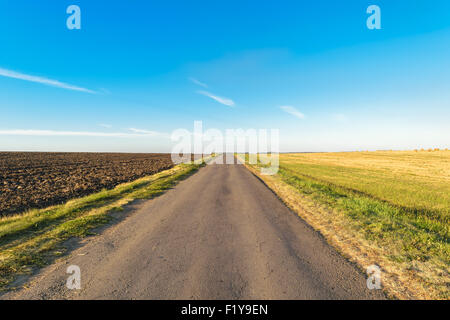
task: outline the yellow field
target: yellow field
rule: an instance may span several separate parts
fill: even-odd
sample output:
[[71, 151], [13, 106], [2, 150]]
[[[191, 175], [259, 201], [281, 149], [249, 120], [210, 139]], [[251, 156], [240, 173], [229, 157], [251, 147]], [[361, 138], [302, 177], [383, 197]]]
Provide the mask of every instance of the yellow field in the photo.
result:
[[365, 152], [280, 154], [280, 171], [274, 176], [261, 176], [258, 169], [261, 165], [247, 165], [253, 172], [259, 175], [280, 198], [311, 225], [322, 233], [332, 245], [358, 264], [362, 269], [373, 264], [379, 265], [383, 271], [383, 281], [385, 290], [395, 298], [433, 298], [450, 299], [450, 150], [437, 151], [389, 151]]
[[383, 152], [374, 152], [321, 153], [307, 154], [280, 154], [280, 163], [283, 168], [327, 182], [362, 192], [379, 199], [384, 200], [396, 205], [413, 209], [434, 211], [448, 216], [450, 209], [450, 151], [389, 151]]

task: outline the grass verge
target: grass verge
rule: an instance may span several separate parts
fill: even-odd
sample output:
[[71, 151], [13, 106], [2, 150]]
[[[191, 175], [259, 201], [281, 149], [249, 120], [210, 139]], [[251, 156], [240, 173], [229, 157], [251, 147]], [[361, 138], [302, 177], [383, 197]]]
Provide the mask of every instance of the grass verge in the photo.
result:
[[[370, 193], [361, 192], [358, 188], [352, 189], [349, 184], [344, 185], [310, 176], [310, 170], [300, 170], [298, 166], [293, 169], [292, 163], [283, 163], [283, 157], [281, 157], [279, 173], [273, 176], [262, 176], [259, 169], [261, 165], [246, 165], [250, 170], [259, 177], [291, 208], [317, 230], [321, 232], [333, 246], [363, 269], [372, 264], [380, 266], [383, 272], [382, 277], [384, 289], [390, 296], [401, 299], [449, 299], [450, 277], [449, 268], [450, 262], [449, 217], [444, 210], [414, 210], [409, 206], [403, 206], [379, 198]], [[339, 174], [336, 170], [332, 177], [336, 180]], [[360, 180], [355, 178], [353, 185], [357, 185]]]
[[17, 276], [31, 273], [35, 267], [43, 267], [65, 252], [63, 244], [66, 240], [75, 237], [83, 237], [92, 234], [92, 229], [108, 223], [111, 219], [111, 212], [123, 210], [123, 206], [137, 199], [150, 199], [163, 193], [180, 181], [198, 170], [205, 162], [197, 162], [192, 164], [181, 164], [151, 176], [145, 177], [132, 182], [120, 185], [111, 190], [106, 190], [78, 199], [71, 200], [65, 204], [37, 210], [32, 210], [26, 213], [0, 219], [0, 290], [6, 290]]

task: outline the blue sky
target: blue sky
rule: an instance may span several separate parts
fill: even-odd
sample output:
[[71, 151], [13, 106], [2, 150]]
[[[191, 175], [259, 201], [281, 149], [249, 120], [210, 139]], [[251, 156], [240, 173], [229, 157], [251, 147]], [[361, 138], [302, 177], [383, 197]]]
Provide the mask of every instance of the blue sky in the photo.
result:
[[[160, 152], [169, 152], [173, 144], [168, 137], [177, 127], [192, 130], [194, 120], [202, 120], [204, 128], [280, 129], [280, 151], [332, 151], [450, 147], [450, 0], [344, 1], [102, 1], [0, 0], [0, 150]], [[81, 30], [68, 30], [66, 9], [71, 3], [81, 7]], [[374, 3], [381, 8], [381, 30], [368, 30], [366, 8]]]

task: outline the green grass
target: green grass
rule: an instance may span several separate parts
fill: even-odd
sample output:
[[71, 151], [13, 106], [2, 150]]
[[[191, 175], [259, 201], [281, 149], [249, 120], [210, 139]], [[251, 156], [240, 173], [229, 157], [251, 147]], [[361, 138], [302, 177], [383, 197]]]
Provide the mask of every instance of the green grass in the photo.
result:
[[298, 154], [280, 154], [280, 168], [275, 178], [293, 187], [301, 195], [328, 209], [343, 213], [348, 222], [348, 226], [354, 229], [365, 239], [383, 249], [393, 263], [401, 264], [405, 268], [422, 268], [420, 275], [440, 292], [440, 298], [449, 298], [450, 234], [450, 151], [420, 152], [362, 152], [340, 153]]
[[369, 195], [396, 205], [413, 209], [437, 212], [441, 215], [449, 215], [450, 205], [450, 151], [423, 152], [393, 151], [391, 152], [361, 152], [306, 154], [290, 154], [281, 156], [281, 163], [284, 168], [307, 175], [320, 180], [363, 192]]
[[382, 244], [386, 241], [396, 242], [399, 246], [397, 253], [392, 255], [392, 259], [410, 261], [414, 260], [425, 261], [432, 259], [438, 259], [445, 265], [450, 265], [450, 244], [448, 215], [441, 215], [436, 212], [421, 209], [413, 210], [409, 207], [402, 207], [375, 198], [355, 190], [311, 178], [292, 171], [281, 166], [279, 175], [283, 181], [294, 187], [301, 193], [307, 195], [316, 201], [329, 207], [345, 212], [349, 218], [358, 223], [360, 231], [364, 233], [367, 239], [376, 241]]
[[180, 181], [199, 169], [204, 163], [193, 164], [181, 164], [173, 168], [148, 177], [142, 178], [133, 182], [121, 185], [111, 190], [106, 190], [78, 199], [72, 200], [63, 205], [54, 206], [46, 209], [32, 210], [26, 213], [0, 219], [0, 288], [5, 289], [19, 274], [29, 274], [34, 268], [44, 266], [66, 251], [63, 244], [67, 240], [74, 237], [83, 237], [92, 234], [92, 229], [112, 221], [110, 213], [124, 211], [123, 206], [137, 199], [149, 199], [160, 195]]

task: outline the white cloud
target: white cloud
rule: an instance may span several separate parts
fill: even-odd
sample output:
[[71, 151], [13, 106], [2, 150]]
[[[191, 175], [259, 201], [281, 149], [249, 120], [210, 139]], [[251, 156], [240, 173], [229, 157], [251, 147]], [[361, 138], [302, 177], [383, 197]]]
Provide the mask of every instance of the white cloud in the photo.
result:
[[217, 96], [209, 92], [205, 91], [197, 91], [197, 93], [204, 95], [218, 102], [227, 106], [233, 106], [235, 105], [234, 101], [230, 99]]
[[0, 76], [2, 76], [21, 80], [33, 82], [60, 88], [77, 91], [94, 94], [97, 92], [88, 89], [68, 84], [55, 80], [45, 78], [36, 76], [29, 75], [6, 69], [0, 68]]
[[138, 134], [153, 135], [160, 135], [163, 134], [155, 131], [146, 130], [144, 129], [130, 128], [128, 130]]
[[98, 126], [106, 128], [112, 128], [112, 125], [108, 124], [101, 123], [99, 124], [98, 125]]
[[30, 136], [74, 136], [97, 137], [119, 137], [123, 138], [144, 137], [157, 136], [155, 135], [163, 136], [167, 134], [150, 131], [141, 130], [140, 132], [136, 131], [132, 133], [127, 133], [117, 132], [113, 133], [99, 132], [77, 131], [66, 131], [44, 130], [15, 129], [17, 130], [0, 130], [0, 135]]
[[207, 84], [203, 83], [200, 81], [192, 77], [190, 77], [189, 80], [195, 84], [201, 86], [205, 88], [209, 87], [208, 86]]
[[305, 117], [305, 115], [299, 111], [294, 107], [290, 106], [280, 106], [280, 110], [281, 109], [287, 113], [288, 113], [298, 118], [299, 119], [304, 119]]

